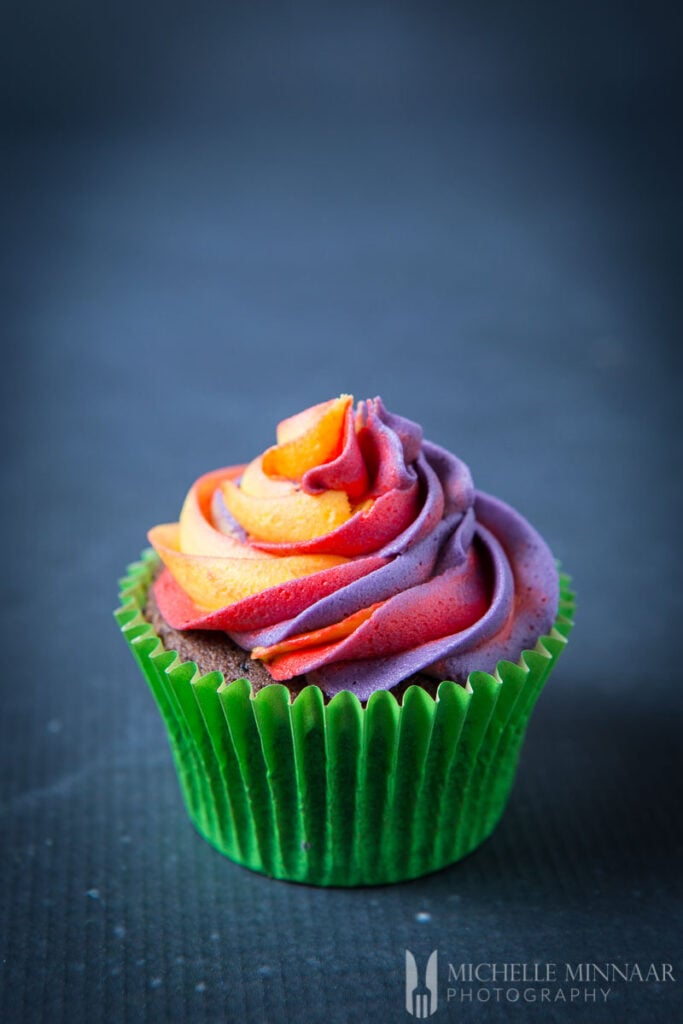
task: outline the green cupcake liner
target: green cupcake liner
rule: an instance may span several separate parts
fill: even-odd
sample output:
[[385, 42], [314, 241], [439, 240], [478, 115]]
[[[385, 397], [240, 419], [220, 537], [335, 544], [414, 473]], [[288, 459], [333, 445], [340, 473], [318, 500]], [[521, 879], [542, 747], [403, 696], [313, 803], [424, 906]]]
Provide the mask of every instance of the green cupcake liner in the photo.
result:
[[195, 664], [166, 649], [144, 614], [147, 592], [160, 561], [150, 548], [129, 569], [121, 584], [117, 622], [152, 692], [165, 723], [185, 804], [194, 826], [216, 849], [240, 864], [273, 877], [324, 886], [350, 886], [383, 884], [417, 877], [447, 866], [468, 854], [490, 835], [501, 815], [511, 789], [527, 723], [538, 696], [571, 631], [574, 602], [567, 575], [560, 574], [560, 607], [553, 629], [515, 663], [500, 661], [494, 674], [472, 672], [466, 688], [446, 680], [439, 685], [436, 699], [416, 685], [406, 689], [401, 705], [390, 691], [375, 692], [364, 707], [352, 692], [342, 692], [326, 704], [320, 689], [310, 684], [293, 699], [285, 685], [273, 683], [253, 695], [247, 679], [226, 682], [219, 671], [201, 676]]

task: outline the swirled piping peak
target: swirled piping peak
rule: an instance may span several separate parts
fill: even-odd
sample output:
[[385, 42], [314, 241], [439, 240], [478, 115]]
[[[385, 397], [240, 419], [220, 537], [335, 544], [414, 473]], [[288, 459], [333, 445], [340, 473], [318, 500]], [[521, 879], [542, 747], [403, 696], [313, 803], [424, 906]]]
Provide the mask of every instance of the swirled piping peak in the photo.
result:
[[189, 489], [178, 522], [153, 527], [148, 538], [166, 566], [154, 587], [161, 614], [176, 629], [222, 630], [264, 664], [275, 682], [305, 675], [329, 696], [350, 689], [363, 701], [378, 689], [390, 689], [417, 672], [463, 684], [472, 670], [493, 671], [499, 659], [515, 660], [551, 628], [557, 611], [559, 584], [555, 560], [543, 539], [519, 513], [498, 499], [475, 490], [468, 466], [452, 453], [426, 440], [419, 424], [386, 410], [379, 396], [356, 403], [346, 394], [300, 412], [278, 424], [275, 444], [247, 464], [220, 469], [201, 476]]

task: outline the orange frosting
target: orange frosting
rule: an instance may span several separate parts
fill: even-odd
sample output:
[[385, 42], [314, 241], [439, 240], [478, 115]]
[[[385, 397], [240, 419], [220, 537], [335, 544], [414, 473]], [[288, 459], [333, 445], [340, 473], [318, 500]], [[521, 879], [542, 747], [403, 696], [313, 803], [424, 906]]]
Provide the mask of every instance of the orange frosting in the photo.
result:
[[[328, 553], [272, 554], [255, 546], [260, 542], [293, 545], [323, 537], [342, 526], [360, 509], [352, 505], [345, 490], [327, 490], [317, 495], [303, 492], [300, 480], [308, 470], [334, 459], [342, 450], [352, 397], [345, 394], [281, 422], [277, 430], [278, 443], [246, 466], [230, 467], [203, 475], [191, 488], [183, 505], [179, 523], [158, 525], [149, 531], [149, 540], [177, 583], [201, 611], [214, 611], [286, 582], [320, 572], [349, 561], [346, 555]], [[211, 503], [218, 488], [234, 526], [218, 526], [212, 514]]]

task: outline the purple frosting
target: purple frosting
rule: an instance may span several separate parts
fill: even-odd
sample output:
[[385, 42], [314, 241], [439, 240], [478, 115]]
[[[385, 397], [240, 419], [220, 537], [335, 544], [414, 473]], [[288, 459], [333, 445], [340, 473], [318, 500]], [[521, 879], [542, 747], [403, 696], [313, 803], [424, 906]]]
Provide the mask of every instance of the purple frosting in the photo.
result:
[[[307, 675], [330, 697], [343, 690], [353, 690], [362, 701], [378, 689], [390, 689], [414, 673], [423, 672], [438, 679], [450, 679], [464, 685], [473, 670], [493, 672], [500, 659], [516, 661], [523, 650], [533, 648], [538, 638], [551, 630], [558, 608], [559, 584], [555, 561], [546, 543], [520, 514], [502, 501], [474, 489], [468, 467], [453, 454], [422, 438], [422, 429], [411, 421], [387, 412], [378, 398], [366, 406], [371, 429], [365, 432], [365, 448], [363, 453], [376, 494], [419, 484], [421, 502], [415, 519], [395, 538], [374, 553], [388, 559], [387, 563], [314, 603], [294, 617], [251, 632], [230, 633], [243, 648], [265, 647], [333, 624], [378, 602], [385, 602], [373, 617], [391, 617], [394, 626], [403, 608], [408, 615], [423, 599], [448, 601], [453, 586], [460, 585], [474, 563], [488, 586], [486, 608], [473, 625], [381, 657], [355, 657], [353, 636], [344, 641], [335, 660], [310, 670]], [[311, 474], [309, 491], [315, 494], [326, 481], [323, 467]], [[343, 457], [329, 469], [339, 487], [339, 474], [345, 470]]]

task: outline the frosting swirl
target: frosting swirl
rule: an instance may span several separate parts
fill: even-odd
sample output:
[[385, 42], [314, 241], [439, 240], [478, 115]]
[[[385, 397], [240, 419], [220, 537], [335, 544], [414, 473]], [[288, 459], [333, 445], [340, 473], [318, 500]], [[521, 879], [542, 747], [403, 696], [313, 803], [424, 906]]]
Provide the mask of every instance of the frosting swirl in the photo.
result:
[[386, 411], [379, 397], [354, 404], [351, 396], [343, 395], [283, 421], [277, 428], [277, 444], [247, 465], [216, 470], [199, 478], [187, 494], [179, 522], [153, 527], [148, 538], [166, 566], [154, 587], [161, 614], [173, 628], [221, 630], [265, 664], [275, 681], [305, 674], [329, 696], [348, 688], [364, 701], [377, 689], [389, 689], [418, 671], [464, 684], [471, 670], [493, 671], [499, 659], [515, 660], [552, 626], [557, 611], [559, 584], [554, 560], [545, 542], [521, 515], [501, 501], [475, 490], [468, 467], [453, 454], [424, 439], [419, 424]]

